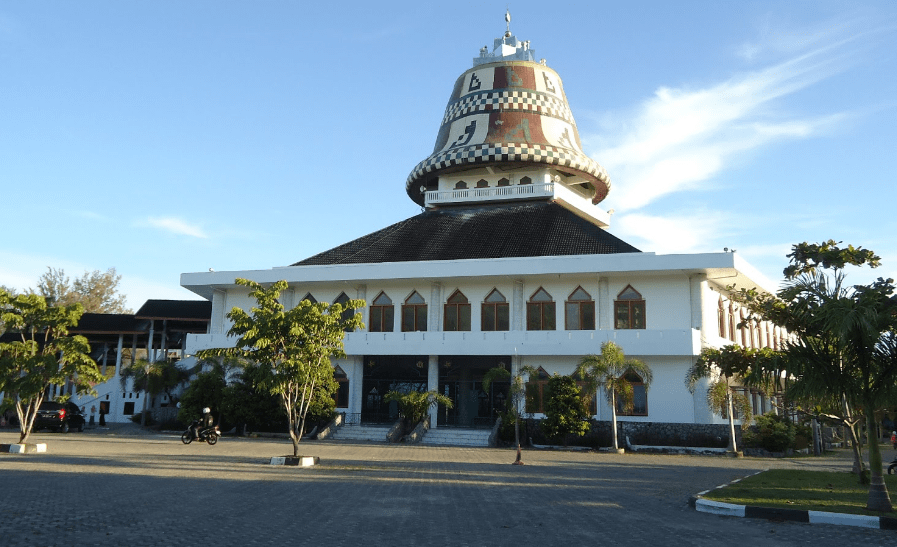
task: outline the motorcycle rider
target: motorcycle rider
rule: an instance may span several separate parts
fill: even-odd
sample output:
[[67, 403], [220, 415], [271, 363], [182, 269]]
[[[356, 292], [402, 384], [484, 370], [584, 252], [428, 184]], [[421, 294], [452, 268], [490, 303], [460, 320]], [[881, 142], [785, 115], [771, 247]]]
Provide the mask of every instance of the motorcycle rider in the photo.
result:
[[204, 407], [202, 411], [203, 415], [201, 419], [194, 422], [192, 429], [193, 439], [199, 439], [201, 431], [214, 426], [214, 420], [209, 407]]

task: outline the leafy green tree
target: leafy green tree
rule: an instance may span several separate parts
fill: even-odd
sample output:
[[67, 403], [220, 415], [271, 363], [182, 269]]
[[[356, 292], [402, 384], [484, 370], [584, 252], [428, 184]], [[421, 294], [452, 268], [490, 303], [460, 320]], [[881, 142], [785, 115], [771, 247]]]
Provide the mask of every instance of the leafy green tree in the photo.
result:
[[871, 476], [867, 509], [881, 512], [893, 510], [882, 475], [882, 461], [878, 440], [876, 412], [893, 400], [897, 376], [897, 300], [893, 280], [880, 278], [871, 284], [847, 286], [844, 271], [848, 265], [878, 267], [881, 259], [869, 250], [829, 240], [820, 244], [801, 243], [793, 246], [789, 265], [784, 272], [786, 281], [776, 298], [743, 288], [738, 294], [754, 313], [785, 327], [791, 334], [782, 351], [789, 382], [785, 394], [797, 400], [815, 399], [842, 400], [844, 408], [861, 410], [865, 419]]
[[82, 303], [85, 313], [132, 313], [125, 307], [126, 297], [118, 293], [118, 286], [122, 276], [117, 274], [115, 268], [111, 268], [105, 272], [98, 271], [86, 272], [80, 277], [71, 280], [65, 274], [64, 269], [48, 267], [48, 271], [40, 277], [36, 293], [44, 297], [53, 305], [61, 306], [76, 303]]
[[770, 383], [763, 383], [760, 379], [765, 377], [760, 371], [770, 370], [771, 366], [767, 363], [775, 362], [774, 353], [767, 348], [760, 350], [745, 348], [738, 345], [727, 345], [721, 349], [705, 348], [695, 363], [686, 373], [685, 383], [690, 392], [694, 393], [699, 382], [704, 379], [711, 380], [706, 394], [708, 405], [713, 413], [728, 417], [729, 431], [729, 451], [734, 452], [738, 451], [734, 421], [736, 408], [741, 416], [741, 426], [743, 430], [750, 425], [752, 418], [752, 406], [747, 396], [733, 391], [733, 384], [750, 385], [752, 380], [762, 384], [767, 393], [774, 393], [775, 386]]
[[6, 325], [8, 332], [18, 333], [17, 340], [0, 343], [0, 390], [4, 395], [4, 406], [15, 406], [20, 428], [20, 443], [26, 442], [31, 432], [38, 409], [49, 393], [52, 385], [64, 385], [69, 381], [76, 393], [93, 393], [93, 385], [105, 380], [94, 361], [89, 357], [90, 349], [87, 339], [82, 336], [69, 336], [68, 329], [76, 326], [83, 312], [83, 307], [79, 304], [64, 306], [50, 306], [42, 296], [31, 294], [13, 296], [4, 290], [0, 294], [0, 322]]
[[202, 408], [209, 407], [212, 411], [212, 415], [217, 416], [220, 423], [225, 390], [227, 386], [224, 375], [217, 369], [198, 373], [181, 395], [179, 403], [178, 421], [185, 425], [190, 424], [192, 420], [199, 419], [202, 415]]
[[144, 393], [143, 406], [141, 417], [141, 425], [146, 425], [147, 400], [164, 392], [172, 400], [172, 390], [187, 383], [190, 377], [190, 371], [180, 367], [175, 363], [164, 359], [152, 362], [145, 359], [139, 359], [132, 365], [122, 369], [120, 378], [122, 389], [126, 388], [128, 380], [132, 380], [133, 391]]
[[595, 393], [599, 387], [603, 389], [612, 411], [612, 430], [613, 448], [619, 451], [617, 420], [617, 407], [618, 403], [628, 410], [633, 409], [634, 399], [634, 390], [632, 384], [626, 379], [626, 375], [631, 372], [641, 377], [646, 392], [653, 380], [653, 372], [648, 364], [636, 359], [627, 359], [622, 349], [610, 340], [601, 344], [601, 355], [587, 355], [581, 359], [574, 375], [587, 381], [587, 391], [590, 396]]
[[337, 388], [330, 359], [344, 357], [343, 340], [346, 331], [363, 327], [361, 313], [355, 313], [343, 318], [344, 312], [365, 307], [364, 300], [350, 300], [343, 305], [303, 300], [294, 308], [287, 310], [277, 301], [281, 293], [289, 287], [283, 279], [266, 288], [251, 280], [237, 279], [235, 283], [250, 288], [250, 295], [256, 302], [249, 313], [235, 306], [226, 316], [234, 323], [227, 334], [239, 337], [234, 348], [207, 350], [201, 353], [201, 357], [221, 355], [237, 355], [260, 365], [261, 376], [258, 385], [279, 396], [289, 420], [289, 432], [295, 456], [299, 456], [299, 446], [307, 414], [319, 391], [332, 395]]
[[227, 423], [253, 431], [281, 431], [287, 427], [287, 421], [279, 397], [258, 386], [262, 372], [256, 364], [248, 363], [238, 375], [234, 381], [229, 383], [224, 389], [221, 404], [221, 416]]
[[548, 381], [546, 386], [548, 393], [545, 405], [545, 418], [540, 425], [548, 437], [562, 436], [564, 446], [567, 446], [567, 439], [569, 435], [581, 436], [588, 432], [590, 428], [588, 409], [579, 386], [572, 376], [553, 375]]

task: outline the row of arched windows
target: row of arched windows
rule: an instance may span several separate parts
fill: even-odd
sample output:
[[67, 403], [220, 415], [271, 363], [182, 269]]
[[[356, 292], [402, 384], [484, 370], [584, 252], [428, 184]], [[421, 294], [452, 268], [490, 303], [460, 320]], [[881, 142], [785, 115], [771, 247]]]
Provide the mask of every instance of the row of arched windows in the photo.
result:
[[778, 351], [782, 346], [783, 332], [768, 321], [758, 321], [752, 318], [748, 310], [720, 297], [718, 305], [718, 322], [719, 336], [747, 348], [758, 348], [767, 347]]
[[[469, 189], [468, 182], [461, 180], [455, 184], [454, 189], [458, 190]], [[489, 183], [486, 179], [481, 179], [476, 182], [474, 188], [486, 188], [490, 187]], [[497, 187], [506, 187], [511, 185], [511, 181], [507, 178], [500, 178], [497, 183]], [[518, 184], [521, 185], [527, 185], [532, 184], [532, 178], [524, 176], [520, 180]]]
[[[580, 286], [570, 294], [564, 304], [565, 330], [595, 330], [595, 302], [591, 295]], [[645, 302], [641, 295], [628, 285], [618, 296], [614, 304], [615, 329], [645, 329]], [[526, 330], [556, 330], [556, 303], [551, 294], [541, 287], [530, 296], [526, 306]], [[505, 296], [496, 288], [489, 292], [481, 304], [481, 331], [510, 331], [510, 306]], [[443, 331], [472, 331], [471, 316], [471, 304], [462, 291], [456, 290], [447, 298], [443, 311]], [[401, 305], [401, 331], [406, 332], [427, 330], [427, 302], [417, 291], [413, 291]], [[369, 332], [391, 332], [394, 328], [395, 305], [387, 293], [382, 290], [370, 305], [368, 328]]]

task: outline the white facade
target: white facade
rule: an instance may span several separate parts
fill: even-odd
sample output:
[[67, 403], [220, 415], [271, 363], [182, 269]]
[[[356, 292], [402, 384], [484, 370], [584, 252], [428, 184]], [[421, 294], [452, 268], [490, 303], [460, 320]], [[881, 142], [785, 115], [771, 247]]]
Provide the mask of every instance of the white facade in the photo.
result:
[[[180, 285], [213, 302], [209, 334], [188, 336], [187, 352], [233, 345], [225, 315], [234, 306], [248, 311], [252, 303], [247, 289], [233, 283], [238, 277], [264, 284], [286, 279], [291, 290], [280, 301], [289, 309], [310, 293], [318, 302], [332, 302], [342, 294], [368, 302], [363, 314], [367, 328], [345, 335], [345, 350], [349, 357], [335, 363], [346, 373], [350, 387], [346, 413], [362, 416], [371, 397], [383, 393], [366, 380], [368, 371], [384, 361], [409, 361], [421, 371], [419, 385], [446, 393], [452, 358], [467, 364], [481, 360], [481, 369], [503, 363], [514, 371], [525, 364], [552, 374], [571, 374], [583, 355], [599, 353], [602, 342], [613, 341], [629, 356], [645, 361], [654, 371], [645, 415], [620, 417], [624, 420], [695, 424], [719, 422], [708, 410], [701, 388], [693, 395], [686, 389], [684, 376], [704, 347], [721, 347], [737, 337], [727, 317], [726, 286], [755, 287], [771, 293], [772, 285], [735, 253], [668, 255], [640, 252], [621, 241], [614, 251], [593, 246], [592, 255], [555, 251], [567, 231], [546, 240], [530, 256], [509, 258], [396, 259], [380, 259], [357, 263], [335, 260], [327, 265], [303, 265], [260, 270], [182, 274]], [[405, 183], [408, 196], [434, 215], [446, 211], [472, 216], [540, 202], [561, 207], [570, 228], [587, 224], [578, 237], [601, 240], [613, 214], [598, 207], [610, 189], [610, 179], [603, 167], [582, 153], [577, 130], [558, 75], [543, 62], [535, 62], [528, 42], [518, 41], [508, 30], [489, 55], [486, 50], [456, 82], [432, 155], [417, 165]], [[624, 329], [615, 323], [615, 300], [630, 287], [644, 300], [644, 325]], [[565, 302], [580, 287], [594, 304], [594, 323], [585, 330], [566, 328]], [[504, 331], [482, 329], [481, 305], [492, 290], [501, 292], [509, 306], [509, 329]], [[527, 329], [527, 302], [542, 288], [554, 302], [554, 326], [549, 330]], [[470, 306], [470, 331], [454, 331], [445, 329], [445, 305], [455, 291], [462, 292]], [[426, 330], [403, 332], [401, 305], [416, 291], [427, 304]], [[393, 324], [372, 333], [370, 306], [382, 291], [394, 303]], [[754, 332], [748, 345], [772, 345], [775, 336]], [[608, 419], [611, 411], [599, 403], [596, 418]], [[464, 396], [476, 391], [474, 375], [462, 376], [472, 386]], [[441, 417], [433, 414], [437, 426]]]
[[[247, 278], [264, 284], [283, 279], [289, 282], [290, 292], [282, 301], [290, 308], [308, 293], [319, 301], [333, 302], [341, 293], [370, 302], [382, 291], [389, 295], [395, 306], [393, 332], [371, 332], [365, 328], [345, 335], [345, 347], [348, 358], [336, 362], [350, 379], [350, 401], [344, 411], [354, 415], [362, 412], [363, 357], [383, 355], [428, 356], [428, 365], [447, 355], [512, 356], [512, 366], [529, 365], [552, 373], [571, 374], [582, 355], [599, 353], [602, 342], [612, 340], [629, 356], [641, 359], [652, 367], [655, 380], [649, 390], [648, 416], [623, 416], [621, 420], [687, 423], [713, 423], [720, 420], [709, 415], [701, 391], [692, 396], [683, 384], [686, 372], [705, 346], [719, 347], [730, 342], [719, 331], [718, 303], [730, 284], [771, 290], [769, 283], [735, 253], [676, 255], [635, 254], [595, 255], [517, 259], [474, 260], [465, 262], [393, 263], [356, 265], [283, 267], [266, 270], [182, 274], [181, 285], [213, 301], [210, 335], [188, 335], [187, 353], [209, 348], [234, 346], [234, 339], [226, 336], [230, 325], [224, 316], [233, 306], [248, 310], [253, 303], [246, 288], [233, 284], [235, 278]], [[612, 320], [614, 299], [628, 286], [635, 288], [645, 299], [646, 329], [615, 329]], [[564, 301], [580, 286], [594, 298], [597, 322], [594, 330], [564, 330]], [[557, 330], [526, 330], [526, 301], [541, 287], [554, 298]], [[510, 309], [510, 331], [481, 331], [481, 301], [495, 288], [507, 297]], [[401, 332], [399, 307], [414, 290], [425, 298], [429, 310], [426, 332]], [[471, 303], [471, 331], [443, 331], [444, 304], [459, 289]], [[599, 404], [597, 419], [607, 419], [611, 411]], [[438, 390], [438, 381], [430, 375], [428, 388]], [[366, 324], [370, 325], [368, 308], [363, 311]]]

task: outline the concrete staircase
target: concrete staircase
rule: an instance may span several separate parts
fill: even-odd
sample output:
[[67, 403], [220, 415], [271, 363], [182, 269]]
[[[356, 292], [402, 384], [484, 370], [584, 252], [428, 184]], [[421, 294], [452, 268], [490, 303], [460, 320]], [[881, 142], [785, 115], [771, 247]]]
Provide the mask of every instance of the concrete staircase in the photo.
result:
[[439, 446], [488, 447], [491, 430], [487, 429], [440, 428], [432, 428], [426, 434], [421, 441], [422, 445]]
[[390, 427], [389, 425], [343, 425], [335, 429], [332, 439], [337, 441], [364, 442], [372, 442], [387, 443], [386, 437]]

